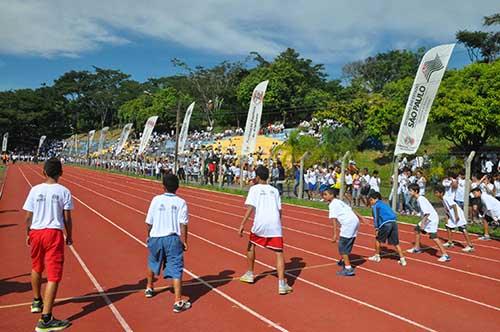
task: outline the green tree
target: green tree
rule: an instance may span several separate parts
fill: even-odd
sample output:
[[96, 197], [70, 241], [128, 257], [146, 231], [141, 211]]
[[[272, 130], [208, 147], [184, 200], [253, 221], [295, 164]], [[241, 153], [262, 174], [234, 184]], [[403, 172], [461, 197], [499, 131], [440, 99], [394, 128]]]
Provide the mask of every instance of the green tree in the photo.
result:
[[387, 83], [405, 78], [414, 76], [418, 68], [421, 59], [425, 53], [425, 49], [421, 48], [416, 53], [408, 50], [394, 50], [384, 53], [378, 53], [377, 55], [366, 58], [365, 60], [353, 62], [346, 65], [342, 69], [344, 77], [348, 79], [351, 83], [365, 89], [370, 92], [380, 92]]
[[498, 128], [500, 121], [500, 60], [490, 64], [476, 63], [459, 70], [449, 71], [441, 85], [433, 109], [430, 114], [432, 120], [436, 123], [441, 123], [440, 135], [462, 149], [470, 150], [487, 144], [488, 140], [497, 136]]
[[[489, 32], [481, 31], [475, 31], [461, 30], [456, 33], [456, 39], [465, 46], [469, 57], [472, 62], [481, 61], [489, 63], [495, 61], [500, 53], [500, 32], [488, 31]], [[488, 27], [500, 24], [500, 14], [497, 13], [493, 15], [484, 17], [483, 20], [483, 26]]]

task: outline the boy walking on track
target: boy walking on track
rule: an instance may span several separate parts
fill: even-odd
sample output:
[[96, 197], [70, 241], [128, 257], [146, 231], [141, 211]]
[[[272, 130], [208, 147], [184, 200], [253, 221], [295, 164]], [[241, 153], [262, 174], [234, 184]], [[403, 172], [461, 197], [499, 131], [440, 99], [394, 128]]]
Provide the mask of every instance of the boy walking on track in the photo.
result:
[[[71, 212], [73, 205], [71, 193], [67, 188], [57, 183], [63, 172], [61, 162], [56, 158], [49, 158], [44, 165], [43, 173], [46, 178], [44, 183], [34, 186], [30, 191], [23, 208], [26, 212], [27, 243], [30, 247], [32, 263], [31, 280], [34, 298], [31, 307], [31, 313], [41, 313], [41, 317], [36, 326], [35, 331], [41, 332], [48, 331], [61, 331], [72, 324], [67, 320], [58, 320], [51, 314], [58, 287], [62, 277], [64, 258], [64, 244], [72, 245], [72, 223]], [[41, 294], [42, 273], [45, 269], [47, 274], [47, 283], [43, 300]], [[66, 232], [66, 242], [63, 233], [64, 228]]]
[[429, 238], [435, 242], [441, 253], [441, 257], [437, 260], [440, 262], [447, 262], [451, 260], [437, 234], [438, 230], [439, 217], [437, 212], [426, 198], [419, 194], [420, 190], [419, 185], [415, 183], [409, 185], [410, 195], [416, 199], [420, 208], [422, 220], [415, 226], [415, 234], [416, 238], [414, 247], [406, 251], [410, 253], [418, 254], [422, 252], [420, 245], [421, 234], [429, 234]]
[[283, 250], [283, 244], [281, 220], [281, 201], [279, 191], [267, 183], [269, 176], [269, 171], [265, 166], [260, 166], [255, 170], [257, 183], [251, 187], [245, 202], [248, 207], [247, 211], [243, 219], [238, 232], [239, 236], [243, 236], [245, 224], [252, 212], [255, 212], [254, 221], [250, 234], [247, 250], [247, 257], [248, 269], [246, 273], [240, 277], [240, 281], [248, 283], [254, 283], [255, 245], [275, 251], [277, 259], [278, 292], [281, 296], [292, 292], [292, 288], [287, 283], [285, 279], [285, 266]]
[[478, 239], [480, 240], [484, 240], [486, 241], [491, 239], [489, 233], [489, 225], [497, 227], [500, 221], [500, 201], [497, 200], [492, 196], [486, 193], [483, 193], [479, 187], [474, 188], [470, 191], [475, 198], [481, 200], [482, 207], [482, 211], [484, 216], [483, 222], [484, 230], [484, 235]]
[[372, 208], [372, 214], [376, 233], [375, 248], [375, 255], [367, 259], [374, 262], [381, 262], [380, 251], [380, 247], [381, 243], [385, 243], [386, 241], [391, 245], [395, 246], [400, 258], [398, 263], [402, 266], [406, 266], [407, 263], [402, 250], [399, 244], [399, 238], [397, 222], [397, 217], [396, 215], [389, 205], [382, 201], [381, 193], [377, 192], [371, 192], [369, 195], [369, 202]]
[[[329, 217], [333, 222], [333, 235], [332, 242], [338, 242], [338, 249], [342, 259], [337, 263], [343, 266], [342, 270], [338, 271], [336, 275], [343, 276], [354, 276], [355, 272], [350, 262], [349, 256], [352, 250], [357, 234], [361, 218], [352, 210], [352, 208], [341, 200], [337, 199], [338, 193], [338, 189], [330, 188], [322, 192], [322, 198], [327, 202], [329, 202]], [[340, 237], [337, 237], [337, 222], [340, 226]]]
[[182, 287], [182, 276], [184, 265], [183, 254], [188, 248], [187, 240], [188, 232], [188, 210], [185, 200], [175, 195], [179, 185], [179, 180], [177, 176], [173, 174], [168, 174], [163, 177], [163, 185], [166, 192], [153, 198], [148, 211], [146, 219], [148, 240], [147, 243], [149, 253], [148, 260], [147, 287], [145, 291], [145, 296], [149, 298], [154, 296], [153, 274], [158, 276], [163, 267], [163, 275], [165, 279], [171, 278], [173, 282], [174, 293], [175, 299], [173, 307], [173, 312], [178, 313], [186, 310], [191, 307], [191, 303], [181, 297]]
[[446, 227], [448, 234], [448, 241], [443, 245], [449, 248], [454, 246], [452, 238], [452, 232], [456, 229], [463, 233], [464, 237], [466, 241], [467, 246], [461, 250], [465, 252], [470, 252], [475, 251], [466, 228], [467, 224], [464, 212], [455, 200], [451, 197], [445, 195], [445, 187], [441, 185], [437, 185], [434, 190], [435, 196], [442, 201], [445, 211], [447, 218], [446, 223]]

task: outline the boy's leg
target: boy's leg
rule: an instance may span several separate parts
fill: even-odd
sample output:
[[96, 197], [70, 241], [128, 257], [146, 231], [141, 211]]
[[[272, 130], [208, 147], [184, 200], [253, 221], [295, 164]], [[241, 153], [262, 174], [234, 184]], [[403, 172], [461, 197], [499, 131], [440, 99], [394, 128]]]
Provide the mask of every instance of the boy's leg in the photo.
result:
[[400, 245], [398, 244], [399, 245], [395, 245], [395, 247], [398, 253], [400, 258], [404, 258], [405, 257], [402, 249]]
[[154, 273], [148, 266], [147, 271], [147, 289], [153, 289], [154, 287]]
[[447, 256], [447, 253], [442, 243], [438, 237], [436, 235], [436, 237], [432, 239], [436, 244], [438, 247], [440, 251], [442, 256]]
[[285, 265], [284, 256], [283, 252], [276, 252], [277, 261], [276, 265], [278, 277], [279, 280], [285, 280]]
[[48, 282], [45, 289], [44, 298], [44, 306], [43, 308], [42, 315], [47, 315], [52, 313], [52, 310], [53, 306], [56, 296], [58, 288], [58, 282], [48, 281]]
[[377, 240], [375, 240], [375, 255], [380, 255], [380, 242]]
[[487, 218], [483, 218], [484, 235], [485, 237], [489, 237], [489, 225], [487, 220], [485, 219]]
[[255, 245], [250, 242], [248, 243], [247, 252], [247, 271], [252, 272], [252, 274], [254, 270], [255, 258]]
[[347, 254], [343, 254], [342, 257], [343, 260], [345, 265], [345, 268], [349, 269], [352, 268], [351, 263], [349, 257], [349, 255]]
[[31, 282], [33, 294], [34, 299], [41, 299], [41, 288], [42, 278], [41, 274], [37, 272], [34, 270], [32, 270], [31, 273]]
[[174, 291], [175, 302], [178, 302], [182, 300], [182, 284], [181, 279], [172, 279], [172, 280]]
[[415, 248], [420, 249], [420, 246], [421, 234], [420, 230], [416, 230], [416, 231]]
[[467, 230], [464, 225], [463, 234], [466, 241], [466, 243], [469, 247], [473, 247], [473, 245], [470, 238], [469, 234]]
[[448, 242], [448, 243], [452, 243], [453, 242], [452, 237], [452, 232], [450, 228], [447, 228]]

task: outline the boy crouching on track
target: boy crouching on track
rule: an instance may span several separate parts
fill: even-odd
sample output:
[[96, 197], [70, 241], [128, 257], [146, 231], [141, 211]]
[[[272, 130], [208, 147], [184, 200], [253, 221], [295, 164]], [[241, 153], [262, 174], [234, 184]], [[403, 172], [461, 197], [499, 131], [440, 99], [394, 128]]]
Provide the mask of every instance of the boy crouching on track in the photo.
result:
[[257, 183], [251, 187], [245, 202], [248, 207], [247, 211], [243, 219], [238, 232], [239, 236], [243, 236], [245, 224], [252, 212], [255, 212], [254, 220], [247, 249], [247, 255], [248, 269], [246, 273], [240, 277], [240, 281], [248, 283], [254, 283], [255, 245], [264, 247], [276, 252], [277, 260], [278, 288], [278, 294], [284, 295], [292, 292], [292, 288], [287, 283], [285, 279], [285, 267], [283, 251], [283, 244], [281, 220], [281, 200], [278, 190], [267, 183], [269, 176], [269, 171], [265, 166], [260, 166], [255, 170]]
[[395, 246], [400, 258], [398, 263], [402, 266], [406, 266], [407, 263], [402, 250], [399, 244], [399, 238], [397, 220], [396, 214], [388, 204], [382, 201], [381, 193], [377, 192], [370, 192], [368, 199], [372, 209], [372, 214], [376, 233], [375, 246], [375, 255], [368, 258], [368, 260], [375, 262], [381, 262], [380, 249], [381, 242], [382, 243], [388, 242], [388, 244]]
[[[355, 272], [351, 264], [349, 257], [355, 241], [360, 222], [363, 219], [355, 213], [352, 208], [341, 200], [337, 198], [339, 192], [338, 189], [330, 188], [322, 192], [322, 198], [329, 203], [329, 217], [333, 222], [333, 235], [332, 242], [338, 242], [338, 247], [339, 253], [342, 257], [338, 264], [343, 266], [342, 270], [338, 271], [336, 275], [343, 276], [354, 276]], [[337, 237], [337, 222], [340, 226], [340, 238]]]
[[453, 198], [449, 196], [445, 196], [445, 187], [441, 185], [437, 185], [434, 190], [434, 194], [440, 201], [441, 199], [447, 218], [446, 227], [448, 234], [448, 241], [443, 245], [449, 248], [454, 246], [452, 238], [452, 231], [456, 229], [463, 233], [467, 246], [461, 250], [464, 252], [473, 252], [474, 248], [473, 246], [466, 228], [467, 227], [467, 223], [464, 212], [461, 207], [457, 204]]
[[437, 260], [440, 262], [447, 262], [451, 260], [437, 234], [438, 230], [439, 217], [437, 212], [426, 198], [419, 194], [420, 190], [419, 185], [414, 183], [408, 187], [409, 189], [410, 195], [416, 199], [421, 212], [421, 221], [415, 226], [415, 234], [416, 238], [414, 247], [406, 251], [410, 253], [418, 254], [422, 252], [420, 245], [421, 234], [429, 234], [429, 238], [435, 242], [441, 253], [441, 257]]
[[[27, 212], [26, 216], [27, 232], [27, 243], [30, 247], [32, 262], [31, 280], [34, 297], [31, 307], [31, 313], [42, 313], [41, 317], [36, 326], [35, 331], [41, 332], [48, 331], [61, 331], [72, 324], [67, 320], [59, 320], [52, 316], [52, 310], [58, 287], [62, 277], [64, 258], [64, 242], [67, 246], [72, 244], [72, 223], [71, 212], [73, 205], [71, 193], [67, 188], [57, 183], [63, 172], [61, 162], [56, 158], [50, 158], [44, 165], [43, 173], [46, 178], [44, 183], [34, 186], [30, 191], [23, 208]], [[42, 272], [45, 268], [47, 272], [47, 283], [43, 301], [41, 295]], [[65, 242], [62, 229], [66, 229], [66, 240]]]
[[147, 287], [145, 291], [145, 296], [149, 298], [154, 296], [153, 279], [153, 274], [159, 275], [163, 266], [163, 274], [165, 279], [170, 278], [173, 280], [173, 285], [175, 297], [175, 301], [173, 307], [173, 312], [178, 313], [186, 310], [191, 307], [191, 303], [181, 298], [182, 284], [182, 276], [184, 265], [183, 254], [188, 248], [187, 242], [188, 230], [188, 211], [186, 203], [183, 199], [175, 195], [179, 185], [179, 180], [177, 176], [172, 174], [168, 174], [163, 177], [163, 185], [166, 192], [153, 198], [149, 208], [146, 220], [148, 236], [147, 244], [149, 253], [148, 260]]

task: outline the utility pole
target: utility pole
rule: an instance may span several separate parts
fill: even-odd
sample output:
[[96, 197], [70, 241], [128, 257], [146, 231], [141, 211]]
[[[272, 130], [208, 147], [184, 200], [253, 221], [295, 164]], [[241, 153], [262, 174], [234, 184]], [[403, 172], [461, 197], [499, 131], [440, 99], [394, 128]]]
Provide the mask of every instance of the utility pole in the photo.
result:
[[176, 141], [175, 145], [174, 164], [174, 168], [173, 173], [177, 175], [178, 171], [178, 157], [179, 137], [180, 117], [180, 100], [178, 103], [176, 117]]

